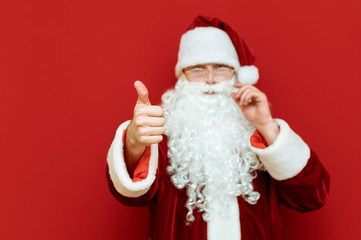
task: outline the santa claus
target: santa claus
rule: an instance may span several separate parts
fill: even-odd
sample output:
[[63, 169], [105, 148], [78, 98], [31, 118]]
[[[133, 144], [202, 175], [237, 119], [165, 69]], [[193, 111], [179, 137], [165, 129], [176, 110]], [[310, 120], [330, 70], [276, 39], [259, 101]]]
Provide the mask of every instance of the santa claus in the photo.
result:
[[154, 106], [149, 102], [147, 89], [142, 82], [136, 81], [134, 85], [138, 94], [138, 99], [135, 106], [133, 119], [120, 125], [108, 154], [108, 169], [107, 174], [111, 191], [116, 198], [124, 204], [132, 206], [150, 206], [151, 218], [148, 239], [159, 240], [183, 240], [188, 239], [233, 240], [281, 239], [281, 224], [279, 211], [281, 203], [302, 212], [318, 209], [326, 202], [329, 186], [329, 176], [315, 154], [308, 146], [289, 126], [284, 120], [272, 118], [266, 95], [253, 85], [258, 79], [257, 67], [253, 66], [254, 58], [252, 52], [243, 39], [225, 23], [218, 19], [198, 16], [181, 39], [176, 70], [177, 82], [174, 89], [167, 91], [162, 97], [162, 106]]

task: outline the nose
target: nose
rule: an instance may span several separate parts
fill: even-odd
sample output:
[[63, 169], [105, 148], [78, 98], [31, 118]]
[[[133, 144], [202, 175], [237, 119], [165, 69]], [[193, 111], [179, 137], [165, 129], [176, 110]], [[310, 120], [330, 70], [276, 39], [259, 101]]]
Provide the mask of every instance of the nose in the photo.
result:
[[213, 70], [212, 72], [213, 69], [211, 69], [208, 73], [208, 75], [206, 79], [205, 78], [205, 83], [210, 84], [215, 84], [216, 82], [216, 80], [213, 74]]

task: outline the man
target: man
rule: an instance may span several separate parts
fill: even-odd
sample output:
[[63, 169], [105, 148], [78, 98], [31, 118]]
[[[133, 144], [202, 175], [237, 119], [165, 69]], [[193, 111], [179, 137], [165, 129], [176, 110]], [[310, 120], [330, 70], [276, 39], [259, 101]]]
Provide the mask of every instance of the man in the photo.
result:
[[165, 239], [169, 240], [184, 239], [253, 239], [280, 239], [281, 227], [279, 211], [281, 203], [302, 212], [320, 208], [326, 202], [329, 186], [329, 176], [315, 155], [297, 134], [293, 132], [286, 122], [272, 117], [266, 95], [253, 85], [258, 79], [258, 71], [253, 65], [254, 57], [246, 43], [225, 23], [216, 18], [210, 18], [199, 16], [193, 22], [186, 33], [182, 36], [176, 68], [177, 83], [174, 90], [167, 91], [162, 98], [162, 106], [152, 106], [148, 98], [147, 88], [138, 80], [134, 84], [139, 97], [135, 106], [133, 119], [120, 125], [108, 154], [108, 177], [110, 189], [115, 197], [124, 204], [132, 206], [149, 206], [151, 213], [150, 229], [148, 239]]

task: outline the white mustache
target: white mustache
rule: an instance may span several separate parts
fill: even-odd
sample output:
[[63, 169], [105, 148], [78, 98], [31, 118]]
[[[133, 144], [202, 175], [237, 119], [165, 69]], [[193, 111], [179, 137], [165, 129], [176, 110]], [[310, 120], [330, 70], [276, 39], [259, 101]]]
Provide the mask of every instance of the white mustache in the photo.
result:
[[238, 89], [233, 87], [234, 82], [234, 78], [233, 78], [229, 81], [227, 81], [219, 83], [213, 84], [209, 84], [201, 82], [191, 82], [189, 85], [191, 89], [202, 93], [212, 94], [216, 93], [217, 94], [225, 94], [229, 95], [232, 92], [236, 92], [237, 90]]

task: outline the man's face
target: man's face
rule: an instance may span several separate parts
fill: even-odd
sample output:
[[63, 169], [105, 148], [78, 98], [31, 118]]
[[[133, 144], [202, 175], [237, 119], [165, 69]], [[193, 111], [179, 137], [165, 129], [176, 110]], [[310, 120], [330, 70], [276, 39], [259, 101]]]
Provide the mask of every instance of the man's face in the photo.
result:
[[188, 67], [184, 69], [184, 73], [189, 82], [203, 82], [207, 84], [213, 84], [220, 83], [226, 81], [231, 80], [234, 74], [234, 70], [232, 67], [222, 64], [200, 64], [202, 65], [197, 65]]
[[222, 93], [229, 95], [232, 90], [233, 92], [233, 84], [237, 82], [236, 74], [233, 68], [227, 65], [223, 64], [209, 63], [211, 64], [201, 64], [188, 67], [183, 70], [183, 74], [180, 78], [181, 82], [183, 78], [187, 83], [189, 90], [194, 90], [200, 93], [208, 95], [212, 95]]

